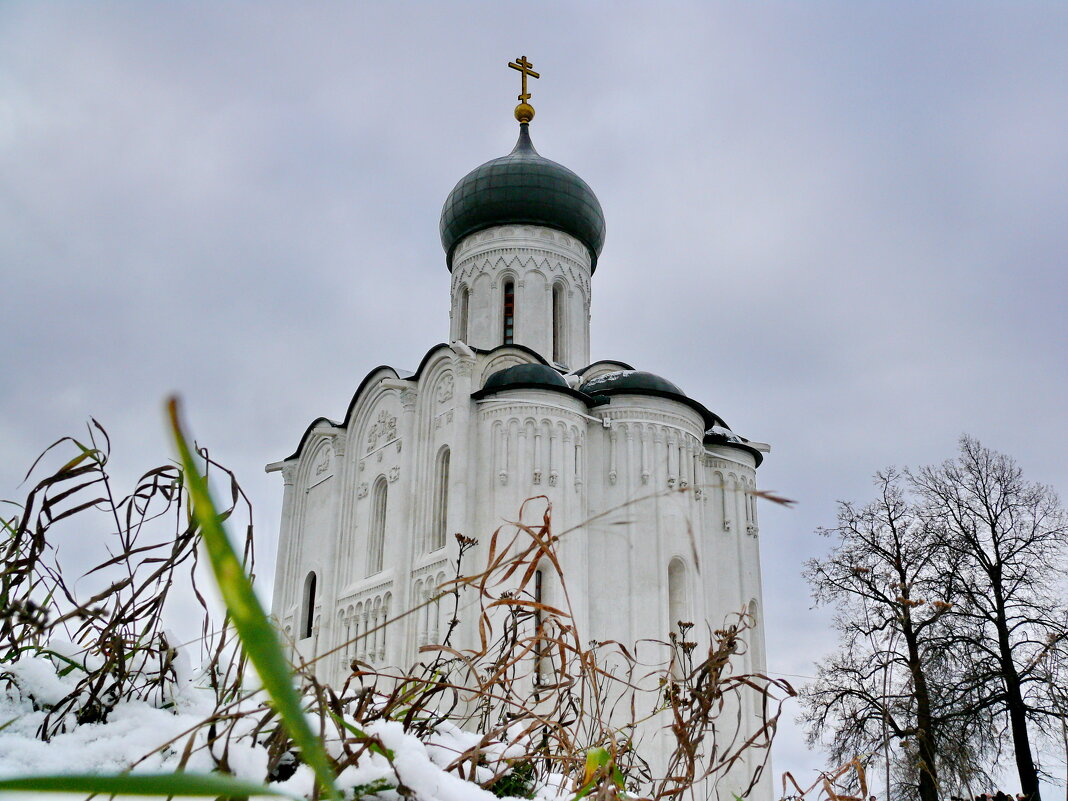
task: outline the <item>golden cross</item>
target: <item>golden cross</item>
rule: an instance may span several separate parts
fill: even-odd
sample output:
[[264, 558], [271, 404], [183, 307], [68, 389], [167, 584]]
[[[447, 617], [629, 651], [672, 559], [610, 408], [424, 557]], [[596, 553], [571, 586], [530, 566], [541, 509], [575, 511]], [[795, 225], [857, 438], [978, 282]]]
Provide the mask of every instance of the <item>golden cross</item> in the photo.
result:
[[527, 60], [525, 54], [515, 62], [509, 62], [508, 66], [521, 72], [522, 78], [522, 91], [518, 98], [521, 104], [527, 102], [531, 96], [527, 90], [527, 77], [540, 78], [540, 75], [532, 70], [533, 64]]

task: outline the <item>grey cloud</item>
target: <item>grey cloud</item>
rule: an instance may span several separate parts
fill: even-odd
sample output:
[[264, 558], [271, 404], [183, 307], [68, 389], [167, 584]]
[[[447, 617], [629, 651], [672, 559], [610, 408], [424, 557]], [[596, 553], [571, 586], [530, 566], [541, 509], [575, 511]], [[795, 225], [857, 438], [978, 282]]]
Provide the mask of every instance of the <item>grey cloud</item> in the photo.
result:
[[[1031, 476], [1065, 488], [1065, 297], [1068, 52], [1062, 47], [1068, 9], [1050, 4], [857, 5], [619, 4], [317, 4], [5, 4], [0, 10], [0, 288], [2, 485], [8, 497], [37, 451], [93, 414], [110, 427], [127, 476], [169, 454], [159, 406], [167, 391], [183, 391], [197, 436], [238, 473], [256, 504], [266, 586], [282, 489], [261, 467], [289, 452], [312, 417], [340, 415], [361, 376], [380, 362], [413, 369], [426, 349], [446, 336], [448, 277], [436, 233], [440, 202], [466, 170], [512, 147], [515, 85], [503, 63], [523, 51], [537, 64], [535, 141], [542, 153], [573, 168], [595, 188], [606, 210], [609, 238], [593, 287], [593, 353], [663, 373], [748, 435], [774, 443], [761, 483], [801, 501], [797, 510], [764, 509], [762, 523], [770, 663], [780, 672], [806, 675], [830, 644], [825, 613], [810, 612], [798, 564], [824, 547], [811, 532], [832, 519], [835, 498], [865, 498], [871, 472], [887, 464], [918, 464], [946, 457], [962, 430], [1017, 456]], [[788, 725], [777, 747], [776, 767], [804, 773], [819, 763]]]

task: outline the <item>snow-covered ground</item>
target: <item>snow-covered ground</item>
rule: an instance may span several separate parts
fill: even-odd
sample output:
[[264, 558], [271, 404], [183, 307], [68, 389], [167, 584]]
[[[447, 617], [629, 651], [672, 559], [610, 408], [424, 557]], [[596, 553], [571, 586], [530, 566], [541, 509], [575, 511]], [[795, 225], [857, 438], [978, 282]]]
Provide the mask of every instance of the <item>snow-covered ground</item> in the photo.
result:
[[[44, 742], [36, 735], [48, 709], [76, 686], [74, 673], [64, 676], [50, 657], [26, 657], [0, 668], [0, 777], [49, 773], [99, 773], [125, 771], [153, 773], [175, 769], [190, 734], [214, 709], [214, 694], [200, 685], [196, 676], [181, 678], [166, 710], [142, 701], [121, 701], [110, 714], [106, 723], [70, 724], [67, 731]], [[355, 766], [348, 767], [338, 776], [337, 783], [350, 799], [354, 787], [383, 781], [392, 787], [400, 783], [412, 790], [420, 801], [494, 801], [495, 795], [445, 769], [457, 756], [480, 743], [481, 736], [443, 722], [425, 742], [405, 732], [399, 722], [386, 720], [359, 725], [363, 731], [376, 736], [394, 755], [392, 766], [385, 756], [367, 751]], [[254, 722], [251, 717], [238, 722], [246, 727], [230, 739], [227, 761], [238, 778], [266, 784], [268, 751], [249, 734]], [[477, 778], [484, 781], [503, 769], [509, 759], [521, 756], [526, 750], [522, 742], [492, 744], [484, 749], [485, 761], [476, 768]], [[296, 795], [309, 796], [313, 786], [312, 772], [302, 764], [288, 780], [272, 785]], [[536, 788], [536, 796], [547, 801], [556, 801], [570, 796], [563, 776], [553, 775]], [[202, 729], [186, 770], [211, 772], [216, 764], [204, 744], [206, 733]], [[377, 794], [384, 801], [400, 801], [401, 795], [391, 789]], [[249, 711], [260, 706], [262, 699], [253, 694], [244, 704]], [[341, 754], [338, 741], [326, 742], [333, 755]], [[43, 797], [26, 793], [26, 799]], [[17, 796], [4, 793], [5, 799]]]

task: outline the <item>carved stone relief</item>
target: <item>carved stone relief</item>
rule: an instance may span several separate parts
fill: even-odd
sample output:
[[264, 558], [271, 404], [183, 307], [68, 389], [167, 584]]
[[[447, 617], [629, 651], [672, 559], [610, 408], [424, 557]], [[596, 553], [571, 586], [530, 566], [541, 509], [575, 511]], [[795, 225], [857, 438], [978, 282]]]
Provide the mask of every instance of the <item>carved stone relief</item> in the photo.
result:
[[454, 394], [454, 380], [451, 373], [446, 373], [440, 381], [436, 395], [437, 404], [444, 404], [453, 398]]
[[328, 446], [323, 446], [320, 450], [312, 470], [313, 474], [316, 478], [321, 476], [330, 471], [333, 458], [333, 450]]
[[372, 426], [368, 433], [367, 442], [367, 452], [372, 452], [380, 443], [387, 443], [395, 439], [397, 430], [396, 417], [390, 415], [386, 410], [381, 410], [377, 420]]

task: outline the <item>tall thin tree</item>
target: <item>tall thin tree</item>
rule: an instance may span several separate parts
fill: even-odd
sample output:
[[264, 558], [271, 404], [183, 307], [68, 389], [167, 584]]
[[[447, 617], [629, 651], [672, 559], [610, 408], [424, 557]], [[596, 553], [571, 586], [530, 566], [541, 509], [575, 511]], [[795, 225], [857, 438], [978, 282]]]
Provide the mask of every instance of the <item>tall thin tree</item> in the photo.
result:
[[1059, 732], [1062, 713], [1048, 690], [1050, 662], [1064, 652], [1054, 647], [1065, 639], [1063, 604], [1053, 585], [1062, 576], [1068, 522], [1056, 494], [1047, 486], [1026, 481], [1019, 466], [1009, 457], [986, 448], [967, 435], [961, 439], [959, 457], [909, 474], [910, 484], [922, 500], [926, 525], [944, 532], [939, 548], [955, 566], [960, 602], [953, 607], [953, 650], [963, 658], [958, 677], [975, 711], [984, 710], [1007, 721], [1021, 789], [1033, 801], [1040, 799], [1039, 776], [1029, 723], [1044, 730], [1054, 726]]
[[[974, 752], [965, 747], [953, 750], [947, 741], [961, 739], [959, 721], [948, 717], [943, 695], [933, 678], [946, 675], [946, 656], [942, 648], [944, 619], [955, 595], [959, 572], [945, 562], [947, 554], [938, 547], [937, 531], [928, 527], [905, 498], [901, 474], [891, 470], [875, 476], [880, 498], [866, 506], [840, 503], [836, 528], [820, 530], [837, 541], [827, 558], [808, 561], [805, 573], [818, 603], [834, 604], [841, 646], [831, 660], [818, 668], [818, 679], [803, 693], [810, 743], [829, 735], [833, 760], [842, 761], [864, 755], [870, 762], [880, 754], [888, 767], [893, 760], [901, 782], [913, 782], [906, 795], [918, 794], [921, 801], [936, 801], [940, 791], [940, 769], [947, 769], [957, 779], [975, 768]], [[889, 757], [888, 739], [895, 741], [897, 758]]]

